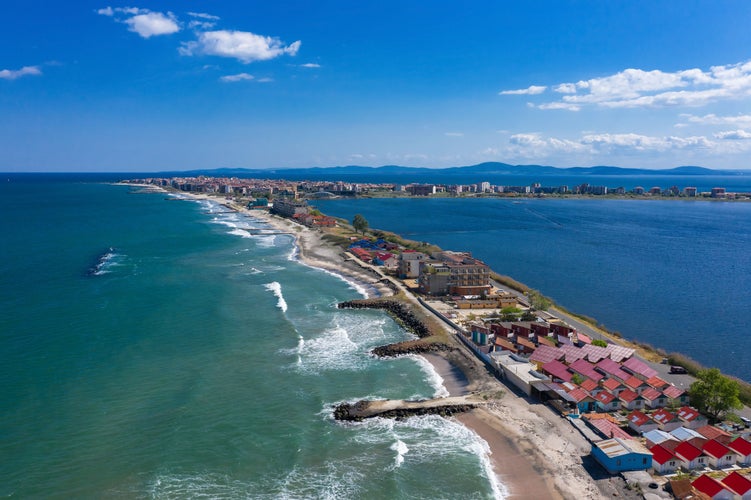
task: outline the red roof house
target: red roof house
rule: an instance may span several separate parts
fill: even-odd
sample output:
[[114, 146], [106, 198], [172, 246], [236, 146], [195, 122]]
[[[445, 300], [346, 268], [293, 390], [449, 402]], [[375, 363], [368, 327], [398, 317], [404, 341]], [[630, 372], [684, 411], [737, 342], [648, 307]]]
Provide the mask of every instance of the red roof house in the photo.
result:
[[623, 407], [630, 410], [639, 409], [644, 407], [644, 399], [635, 392], [629, 389], [626, 389], [620, 393], [618, 397], [620, 400]]
[[751, 442], [741, 437], [739, 437], [728, 444], [728, 448], [735, 452], [737, 456], [737, 463], [744, 465], [751, 465]]
[[669, 432], [681, 426], [682, 422], [676, 415], [665, 409], [661, 408], [652, 414], [652, 418], [660, 424], [660, 429], [664, 431]]
[[634, 357], [632, 357], [623, 362], [623, 369], [633, 374], [642, 380], [646, 380], [651, 378], [657, 376], [658, 372], [652, 368], [642, 361]]
[[578, 359], [569, 365], [569, 368], [575, 372], [595, 382], [598, 382], [604, 378], [602, 374], [595, 370], [593, 365], [587, 361], [583, 359]]
[[629, 427], [640, 434], [657, 429], [659, 424], [651, 419], [649, 416], [638, 410], [634, 410], [627, 417]]
[[682, 461], [682, 467], [689, 471], [705, 467], [709, 461], [707, 457], [701, 450], [690, 443], [684, 441], [677, 446], [674, 450], [675, 455]]
[[705, 474], [704, 474], [692, 482], [692, 486], [698, 491], [707, 495], [713, 500], [733, 500], [733, 493], [721, 482]]
[[724, 445], [715, 440], [707, 440], [702, 447], [703, 452], [708, 456], [709, 462], [712, 466], [719, 468], [725, 468], [735, 463], [736, 459], [735, 453], [733, 452]]
[[706, 425], [707, 425], [708, 421], [706, 417], [700, 414], [699, 411], [692, 407], [684, 406], [678, 410], [677, 415], [683, 422], [684, 426], [691, 429], [697, 429]]
[[646, 406], [653, 408], [660, 408], [665, 406], [667, 399], [661, 392], [654, 388], [649, 385], [646, 390], [642, 391], [640, 395], [644, 398]]
[[672, 385], [670, 385], [663, 390], [663, 394], [669, 398], [669, 403], [686, 405], [688, 403], [689, 397], [687, 393], [682, 389], [676, 387]]
[[618, 409], [620, 405], [620, 401], [612, 394], [606, 391], [602, 391], [597, 394], [594, 397], [597, 406], [600, 411], [606, 411], [604, 412], [614, 411]]
[[646, 382], [651, 386], [658, 390], [662, 390], [669, 385], [666, 381], [662, 379], [658, 376], [656, 376], [649, 378]]
[[751, 499], [751, 480], [738, 473], [737, 471], [734, 471], [720, 481], [743, 500]]
[[653, 455], [653, 460], [652, 462], [653, 468], [657, 474], [667, 474], [675, 472], [680, 466], [680, 461], [672, 451], [658, 444], [650, 448], [650, 451]]
[[567, 366], [561, 362], [557, 360], [553, 360], [542, 365], [542, 371], [550, 375], [555, 379], [559, 379], [567, 382], [571, 381], [572, 375], [568, 370]]

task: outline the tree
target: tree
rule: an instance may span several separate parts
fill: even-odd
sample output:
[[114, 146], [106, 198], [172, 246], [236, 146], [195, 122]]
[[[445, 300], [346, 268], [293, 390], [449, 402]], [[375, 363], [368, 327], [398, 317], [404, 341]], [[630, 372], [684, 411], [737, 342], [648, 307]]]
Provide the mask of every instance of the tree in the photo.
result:
[[530, 303], [533, 309], [537, 310], [544, 311], [550, 308], [552, 304], [551, 300], [544, 296], [537, 290], [531, 290], [527, 292]]
[[595, 339], [593, 340], [592, 341], [592, 345], [602, 347], [604, 348], [607, 347], [608, 343], [604, 340], [600, 339]]
[[357, 232], [362, 232], [363, 234], [368, 227], [368, 221], [360, 214], [356, 214], [353, 219], [352, 225]]
[[501, 317], [503, 321], [517, 321], [519, 317], [522, 312], [521, 309], [512, 306], [508, 306], [501, 309]]
[[716, 367], [699, 371], [696, 376], [698, 380], [691, 385], [688, 391], [692, 405], [705, 414], [714, 422], [718, 421], [726, 414], [732, 410], [744, 407], [739, 399], [740, 387], [737, 381], [725, 376]]

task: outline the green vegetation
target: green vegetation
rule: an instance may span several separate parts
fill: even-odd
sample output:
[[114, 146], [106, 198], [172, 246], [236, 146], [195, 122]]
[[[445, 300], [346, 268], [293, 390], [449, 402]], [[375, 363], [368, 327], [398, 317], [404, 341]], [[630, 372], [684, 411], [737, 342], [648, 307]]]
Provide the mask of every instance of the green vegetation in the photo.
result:
[[490, 273], [490, 278], [495, 281], [508, 288], [524, 293], [528, 292], [530, 288], [522, 283], [517, 281], [510, 277], [493, 272]]
[[740, 388], [738, 382], [721, 374], [720, 369], [712, 368], [697, 373], [698, 380], [692, 384], [688, 391], [693, 406], [706, 415], [714, 422], [718, 421], [728, 413], [743, 406], [739, 398]]
[[361, 232], [363, 235], [368, 227], [368, 221], [360, 214], [356, 214], [353, 219], [352, 224], [356, 232]]
[[531, 289], [527, 293], [530, 303], [533, 309], [541, 311], [545, 311], [552, 306], [552, 301], [548, 298], [543, 295], [537, 290]]
[[[667, 358], [670, 365], [680, 366], [686, 369], [688, 373], [694, 376], [697, 376], [699, 372], [706, 369], [704, 366], [692, 359], [680, 353], [670, 353]], [[733, 377], [729, 377], [738, 384], [739, 390], [738, 399], [744, 404], [751, 407], [751, 383], [746, 382]]]
[[600, 339], [596, 339], [592, 340], [592, 345], [602, 347], [607, 347], [608, 343], [604, 340]]
[[512, 306], [508, 306], [501, 309], [501, 321], [517, 321], [522, 312], [519, 308]]

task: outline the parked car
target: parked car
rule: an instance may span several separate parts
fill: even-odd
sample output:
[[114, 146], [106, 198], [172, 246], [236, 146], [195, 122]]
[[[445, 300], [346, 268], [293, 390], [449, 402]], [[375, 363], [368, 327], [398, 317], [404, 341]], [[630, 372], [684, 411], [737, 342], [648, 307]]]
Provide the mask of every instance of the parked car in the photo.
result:
[[747, 428], [751, 427], [751, 420], [745, 417], [740, 417], [740, 419], [744, 424], [746, 428]]
[[688, 373], [686, 369], [684, 367], [680, 366], [670, 366], [669, 371], [670, 373], [675, 374], [686, 374]]

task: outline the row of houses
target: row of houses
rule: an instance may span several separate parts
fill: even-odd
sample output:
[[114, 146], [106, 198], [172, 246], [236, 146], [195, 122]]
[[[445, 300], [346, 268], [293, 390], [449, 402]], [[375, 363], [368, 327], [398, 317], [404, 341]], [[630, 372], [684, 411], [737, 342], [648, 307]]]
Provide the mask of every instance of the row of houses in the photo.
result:
[[721, 478], [716, 478], [706, 474], [703, 474], [691, 482], [693, 489], [713, 500], [751, 500], [751, 478], [734, 471]]
[[733, 437], [728, 433], [714, 426], [706, 425], [696, 430], [680, 427], [668, 433], [660, 430], [651, 431], [644, 434], [647, 447], [653, 455], [653, 469], [658, 474], [669, 474], [681, 469], [689, 472], [710, 467], [717, 469], [725, 469], [733, 466], [746, 467], [751, 466], [751, 444], [748, 434]]

